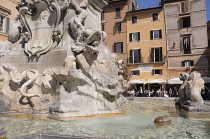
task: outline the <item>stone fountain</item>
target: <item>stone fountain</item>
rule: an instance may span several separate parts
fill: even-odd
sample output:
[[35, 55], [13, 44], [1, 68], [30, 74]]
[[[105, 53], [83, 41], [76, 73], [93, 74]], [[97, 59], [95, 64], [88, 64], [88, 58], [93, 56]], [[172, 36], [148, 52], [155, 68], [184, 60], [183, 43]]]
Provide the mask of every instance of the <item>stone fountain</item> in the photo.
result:
[[104, 41], [106, 37], [106, 33], [101, 30], [101, 14], [103, 7], [108, 4], [103, 0], [22, 0], [18, 6], [19, 15], [15, 19], [9, 32], [8, 40], [0, 43], [0, 95], [0, 113], [21, 113], [48, 114], [53, 117], [61, 117], [84, 116], [105, 113], [120, 113], [120, 106], [127, 104], [129, 102], [121, 95], [128, 86], [127, 82], [128, 80], [127, 69], [123, 62], [118, 60], [115, 55], [110, 52]]

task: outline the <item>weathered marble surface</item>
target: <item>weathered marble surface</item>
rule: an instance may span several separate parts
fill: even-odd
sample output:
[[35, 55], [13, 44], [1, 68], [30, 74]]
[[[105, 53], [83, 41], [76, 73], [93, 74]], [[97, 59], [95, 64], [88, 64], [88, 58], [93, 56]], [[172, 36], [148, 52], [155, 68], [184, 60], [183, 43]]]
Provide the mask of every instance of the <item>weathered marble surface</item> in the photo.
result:
[[103, 42], [106, 37], [106, 33], [101, 30], [101, 12], [103, 7], [108, 4], [102, 0], [27, 0], [24, 2], [20, 3], [18, 9], [20, 14], [14, 22], [9, 34], [9, 39], [5, 42], [0, 44], [1, 49], [0, 53], [1, 57], [0, 72], [0, 112], [18, 112], [41, 113], [48, 113], [52, 116], [57, 117], [83, 116], [104, 113], [119, 113], [119, 107], [129, 102], [121, 95], [129, 86], [127, 83], [129, 76], [127, 67], [122, 62], [117, 60], [115, 55], [111, 53], [105, 43]]
[[3, 126], [0, 125], [0, 139], [6, 139], [6, 132]]

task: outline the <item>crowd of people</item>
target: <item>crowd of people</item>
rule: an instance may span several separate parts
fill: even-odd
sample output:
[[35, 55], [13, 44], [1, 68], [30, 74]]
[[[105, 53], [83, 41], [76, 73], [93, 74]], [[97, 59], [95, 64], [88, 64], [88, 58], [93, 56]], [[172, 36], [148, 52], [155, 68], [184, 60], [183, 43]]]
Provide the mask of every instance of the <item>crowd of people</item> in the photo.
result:
[[144, 91], [142, 87], [140, 87], [140, 89], [138, 91], [134, 89], [130, 89], [125, 93], [127, 93], [126, 96], [137, 97], [178, 97], [179, 94], [176, 88], [173, 90], [170, 88], [167, 92], [166, 90], [154, 89], [150, 90], [146, 89]]

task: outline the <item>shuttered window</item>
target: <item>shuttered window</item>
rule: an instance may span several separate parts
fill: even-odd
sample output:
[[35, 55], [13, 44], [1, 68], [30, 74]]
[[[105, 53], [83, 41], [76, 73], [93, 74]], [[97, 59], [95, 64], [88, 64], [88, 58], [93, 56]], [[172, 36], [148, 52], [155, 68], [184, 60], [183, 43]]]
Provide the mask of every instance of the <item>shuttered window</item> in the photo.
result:
[[140, 32], [136, 32], [134, 33], [130, 33], [130, 42], [133, 42], [141, 40], [140, 39]]
[[116, 8], [115, 10], [116, 14], [116, 18], [120, 18], [121, 16], [120, 11], [121, 9], [120, 8]]
[[115, 23], [115, 31], [120, 32], [121, 30], [121, 22], [117, 22], [119, 23]]
[[150, 32], [150, 38], [151, 40], [156, 39], [162, 39], [162, 30], [153, 30], [151, 31]]
[[0, 32], [2, 32], [8, 34], [9, 32], [10, 22], [10, 18], [2, 16], [0, 16]]
[[114, 43], [114, 52], [117, 53], [123, 53], [123, 42], [118, 42]]
[[191, 25], [190, 16], [184, 16], [186, 17], [181, 17], [178, 22], [178, 26], [179, 30], [183, 28], [189, 28]]
[[151, 48], [151, 62], [162, 62], [162, 47], [158, 47], [156, 48]]
[[130, 50], [130, 61], [128, 62], [133, 63], [141, 63], [141, 50], [139, 49], [134, 49]]
[[182, 67], [187, 67], [194, 66], [194, 61], [192, 60], [185, 60], [183, 61], [182, 62]]
[[187, 2], [183, 2], [181, 3], [180, 4], [180, 13], [188, 13], [189, 11], [189, 3]]
[[8, 35], [9, 31], [10, 23], [10, 18], [6, 17], [5, 20], [6, 20], [5, 29], [5, 33], [7, 33]]

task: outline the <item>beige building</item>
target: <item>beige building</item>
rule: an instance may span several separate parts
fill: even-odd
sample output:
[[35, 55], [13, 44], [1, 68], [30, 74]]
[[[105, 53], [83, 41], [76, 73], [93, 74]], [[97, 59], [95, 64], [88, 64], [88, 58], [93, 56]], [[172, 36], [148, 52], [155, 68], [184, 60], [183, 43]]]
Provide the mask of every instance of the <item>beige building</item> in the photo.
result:
[[127, 35], [128, 59], [129, 59], [128, 64], [129, 68], [133, 75], [130, 81], [136, 88], [138, 91], [141, 87], [144, 89], [152, 90], [152, 89], [156, 90], [160, 89], [163, 90], [167, 81], [166, 59], [166, 38], [165, 31], [164, 12], [162, 7], [156, 7], [154, 8], [150, 8], [127, 12], [126, 21], [127, 19]]
[[4, 41], [6, 40], [8, 36], [9, 28], [11, 24], [14, 19], [18, 14], [18, 9], [17, 11], [16, 7], [18, 4], [19, 0], [0, 0], [0, 40]]
[[127, 49], [126, 45], [127, 41], [126, 32], [126, 17], [125, 19], [126, 12], [131, 11], [137, 9], [136, 1], [134, 0], [105, 0], [107, 1], [109, 5], [108, 6], [104, 8], [104, 10], [102, 14], [102, 30], [106, 32], [107, 33], [107, 37], [105, 41], [111, 52], [113, 52], [117, 54], [120, 60], [121, 59], [125, 61], [123, 62], [127, 62]]
[[206, 11], [205, 0], [163, 0], [162, 3], [164, 7], [165, 15], [165, 19], [167, 39], [167, 52], [168, 66], [167, 64], [168, 70], [168, 81], [169, 87], [179, 86], [181, 83], [178, 77], [181, 72], [187, 72], [189, 73], [193, 71], [198, 71], [205, 80], [206, 83], [209, 83], [208, 79], [209, 75], [208, 56], [208, 52], [207, 48], [208, 44], [207, 37]]

